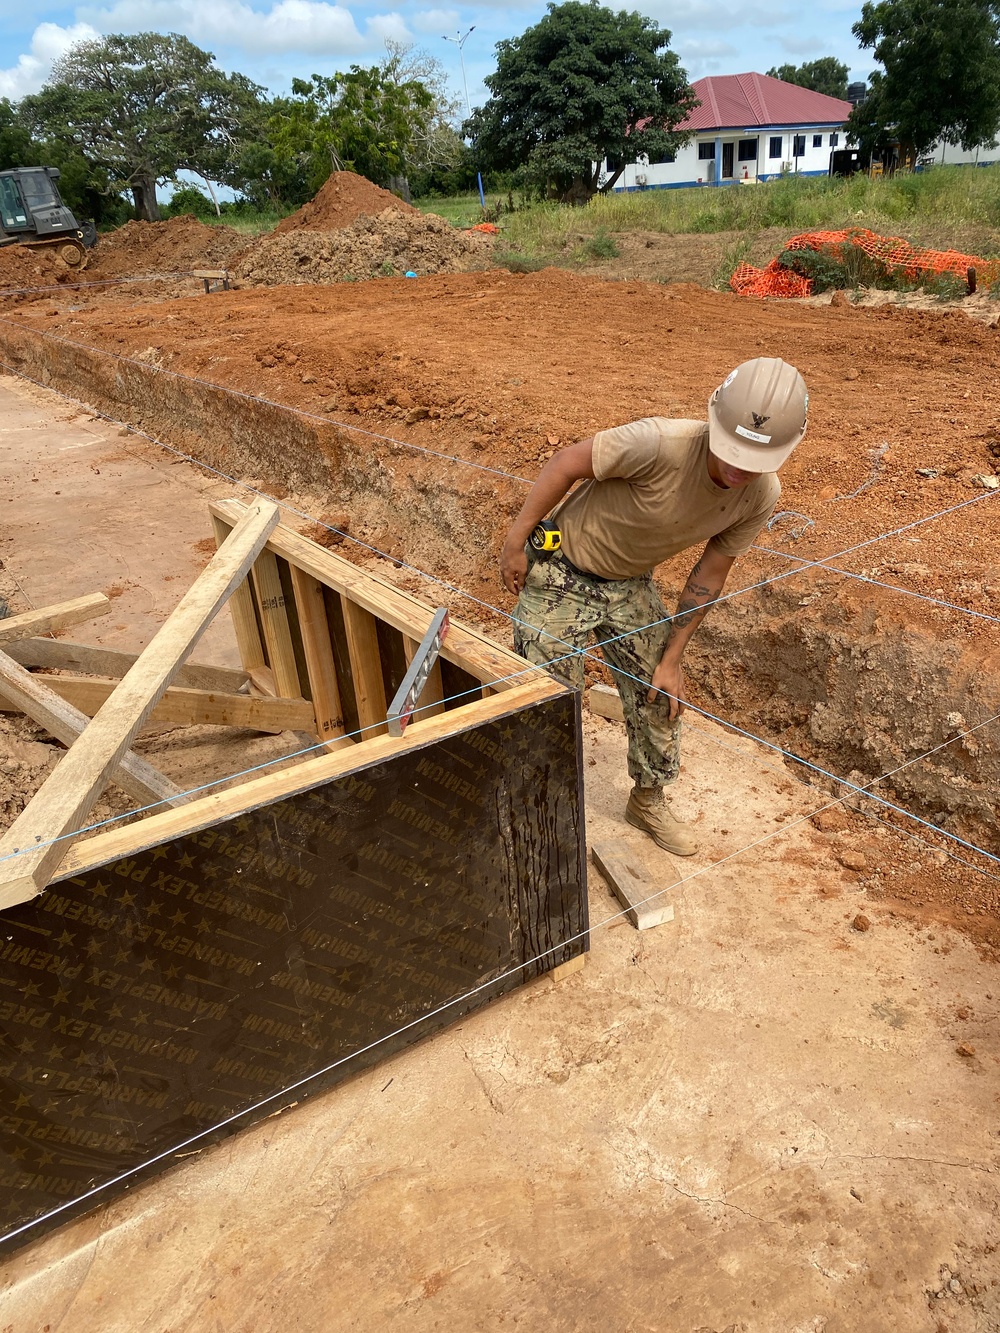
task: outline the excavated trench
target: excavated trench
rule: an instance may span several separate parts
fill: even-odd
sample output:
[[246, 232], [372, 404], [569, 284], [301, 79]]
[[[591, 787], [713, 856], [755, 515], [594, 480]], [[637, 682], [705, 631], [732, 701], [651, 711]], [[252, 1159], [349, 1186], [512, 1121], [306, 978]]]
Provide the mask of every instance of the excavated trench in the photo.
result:
[[[1000, 781], [995, 723], [962, 740], [954, 738], [997, 712], [1000, 672], [989, 622], [976, 622], [956, 637], [952, 618], [915, 611], [912, 599], [813, 568], [730, 600], [715, 610], [691, 647], [689, 669], [697, 706], [861, 786], [937, 747], [936, 752], [874, 788], [927, 821], [991, 851], [999, 852], [994, 797]], [[12, 369], [142, 430], [203, 462], [340, 527], [367, 544], [470, 591], [485, 602], [511, 602], [496, 590], [496, 554], [504, 527], [523, 499], [523, 487], [502, 477], [460, 466], [202, 382], [78, 345], [46, 339], [8, 323], [0, 327], [0, 356]], [[788, 567], [753, 554], [738, 566], [739, 586], [749, 586]], [[680, 564], [663, 572], [668, 601], [686, 572]], [[485, 613], [493, 634], [505, 637], [504, 621]], [[343, 543], [341, 553], [364, 560], [364, 548]], [[793, 763], [796, 776], [817, 778]], [[838, 796], [843, 787], [825, 783]]]

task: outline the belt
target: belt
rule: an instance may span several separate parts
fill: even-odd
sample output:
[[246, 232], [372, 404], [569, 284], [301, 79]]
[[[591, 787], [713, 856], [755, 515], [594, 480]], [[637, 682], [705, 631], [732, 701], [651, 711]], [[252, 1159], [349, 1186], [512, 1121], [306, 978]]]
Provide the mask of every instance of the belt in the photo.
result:
[[567, 556], [564, 551], [560, 550], [557, 555], [569, 568], [575, 575], [599, 584], [605, 584], [619, 582], [623, 580], [610, 578], [580, 569]]

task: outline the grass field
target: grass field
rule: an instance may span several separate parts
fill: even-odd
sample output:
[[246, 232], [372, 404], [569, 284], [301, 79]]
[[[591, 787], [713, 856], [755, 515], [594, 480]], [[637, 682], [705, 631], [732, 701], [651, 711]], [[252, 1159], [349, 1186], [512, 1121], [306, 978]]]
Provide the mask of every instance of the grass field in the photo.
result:
[[[500, 218], [504, 240], [512, 250], [537, 259], [553, 256], [576, 243], [580, 235], [642, 231], [675, 234], [738, 232], [752, 234], [775, 226], [797, 231], [860, 226], [891, 234], [903, 233], [925, 243], [1000, 255], [1000, 168], [939, 167], [925, 172], [872, 180], [862, 174], [848, 179], [788, 176], [760, 186], [658, 190], [598, 196], [582, 209], [542, 201]], [[458, 225], [467, 226], [482, 217], [476, 194], [416, 201], [421, 210], [438, 213]]]

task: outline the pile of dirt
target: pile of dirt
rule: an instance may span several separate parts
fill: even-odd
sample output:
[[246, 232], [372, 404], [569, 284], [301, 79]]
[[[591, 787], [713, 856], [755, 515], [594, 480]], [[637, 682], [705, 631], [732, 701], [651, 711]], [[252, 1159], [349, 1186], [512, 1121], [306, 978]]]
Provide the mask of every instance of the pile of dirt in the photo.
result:
[[387, 276], [400, 276], [410, 271], [422, 277], [429, 274], [466, 272], [487, 267], [492, 254], [493, 237], [459, 231], [442, 218], [414, 210], [404, 213], [390, 207], [373, 216], [362, 214], [352, 224], [334, 231], [300, 230], [267, 236], [245, 254], [235, 272], [244, 285], [325, 284]]
[[81, 281], [78, 271], [70, 268], [58, 257], [55, 251], [35, 250], [19, 245], [0, 248], [0, 292], [5, 293], [14, 289], [28, 289]]
[[279, 224], [275, 233], [283, 233], [300, 230], [317, 231], [332, 231], [349, 226], [363, 215], [374, 215], [391, 208], [403, 214], [418, 214], [418, 209], [352, 171], [333, 172], [314, 198]]
[[88, 277], [111, 277], [140, 274], [184, 271], [196, 267], [222, 267], [235, 252], [246, 246], [246, 237], [229, 227], [205, 225], [190, 213], [162, 222], [131, 221], [101, 238], [88, 267]]

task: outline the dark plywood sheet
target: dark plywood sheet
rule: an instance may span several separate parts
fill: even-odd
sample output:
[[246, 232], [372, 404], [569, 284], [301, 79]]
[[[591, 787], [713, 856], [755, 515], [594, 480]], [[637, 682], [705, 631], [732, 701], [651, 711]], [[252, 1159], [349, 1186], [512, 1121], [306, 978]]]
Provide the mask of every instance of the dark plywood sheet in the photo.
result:
[[334, 781], [51, 887], [39, 899], [0, 914], [0, 1250], [24, 1243], [194, 1150], [372, 1064], [587, 948], [578, 696], [568, 693], [346, 775]]

